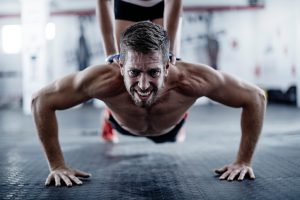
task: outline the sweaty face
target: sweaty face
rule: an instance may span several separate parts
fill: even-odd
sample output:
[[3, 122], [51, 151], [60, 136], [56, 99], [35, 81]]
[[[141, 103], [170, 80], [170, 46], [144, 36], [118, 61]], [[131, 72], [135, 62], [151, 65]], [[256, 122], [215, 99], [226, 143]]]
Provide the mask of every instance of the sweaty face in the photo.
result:
[[148, 107], [152, 105], [155, 101], [159, 92], [160, 92], [164, 85], [164, 81], [167, 74], [167, 69], [162, 60], [162, 56], [160, 52], [155, 52], [147, 54], [138, 53], [130, 50], [127, 54], [127, 58], [125, 64], [121, 68], [121, 74], [123, 75], [126, 88], [136, 105], [142, 107]]

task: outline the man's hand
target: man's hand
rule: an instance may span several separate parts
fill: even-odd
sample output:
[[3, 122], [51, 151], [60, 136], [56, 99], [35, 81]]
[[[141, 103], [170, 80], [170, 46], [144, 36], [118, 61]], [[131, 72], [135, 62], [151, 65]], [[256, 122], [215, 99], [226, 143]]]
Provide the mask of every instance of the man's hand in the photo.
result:
[[61, 167], [51, 171], [49, 175], [46, 180], [45, 185], [48, 186], [49, 186], [52, 181], [55, 181], [55, 186], [59, 187], [60, 185], [61, 187], [61, 179], [67, 185], [65, 186], [71, 187], [73, 184], [80, 185], [82, 184], [82, 181], [78, 178], [76, 177], [82, 177], [87, 178], [91, 176], [91, 174], [77, 170], [65, 167]]
[[226, 165], [219, 169], [216, 169], [215, 172], [216, 173], [222, 176], [219, 177], [220, 180], [223, 180], [228, 179], [226, 180], [230, 181], [234, 180], [238, 175], [238, 179], [236, 180], [242, 181], [247, 173], [248, 175], [249, 173], [250, 179], [255, 179], [255, 178], [252, 167], [250, 165], [244, 164], [233, 163], [233, 164]]

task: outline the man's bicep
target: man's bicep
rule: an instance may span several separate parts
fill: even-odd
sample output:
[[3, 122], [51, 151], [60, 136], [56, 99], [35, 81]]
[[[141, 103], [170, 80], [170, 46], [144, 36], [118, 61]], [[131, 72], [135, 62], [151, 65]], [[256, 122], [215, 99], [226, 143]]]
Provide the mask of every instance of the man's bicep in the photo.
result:
[[252, 85], [236, 78], [228, 74], [220, 72], [218, 72], [220, 76], [220, 79], [218, 83], [214, 89], [210, 91], [207, 97], [213, 100], [231, 107], [241, 107], [248, 102], [251, 98], [252, 91], [256, 88]]

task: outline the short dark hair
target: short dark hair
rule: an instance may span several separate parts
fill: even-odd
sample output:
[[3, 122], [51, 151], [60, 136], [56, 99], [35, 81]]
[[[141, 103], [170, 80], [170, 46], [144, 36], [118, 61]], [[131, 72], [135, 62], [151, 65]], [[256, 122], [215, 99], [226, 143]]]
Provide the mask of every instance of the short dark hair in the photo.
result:
[[169, 39], [166, 31], [159, 25], [146, 21], [142, 21], [144, 22], [139, 22], [131, 26], [124, 31], [121, 36], [120, 45], [120, 60], [124, 63], [126, 59], [127, 52], [130, 50], [145, 54], [150, 53], [154, 51], [160, 51], [162, 54], [162, 58], [164, 62], [167, 62], [169, 58], [168, 53], [169, 55]]

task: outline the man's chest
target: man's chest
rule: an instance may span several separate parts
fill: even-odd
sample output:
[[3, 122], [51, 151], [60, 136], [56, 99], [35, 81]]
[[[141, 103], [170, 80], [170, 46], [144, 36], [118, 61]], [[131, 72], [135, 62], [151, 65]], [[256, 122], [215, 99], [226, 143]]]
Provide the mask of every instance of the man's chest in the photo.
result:
[[144, 108], [136, 106], [131, 98], [127, 98], [117, 99], [113, 102], [107, 102], [108, 107], [110, 108], [114, 116], [120, 125], [128, 129], [141, 133], [149, 133], [151, 132], [156, 133], [163, 132], [173, 126], [177, 124], [182, 118], [194, 101], [191, 99], [183, 98], [179, 95], [173, 94], [171, 95], [165, 96], [162, 98], [158, 98], [154, 104], [148, 108]]

